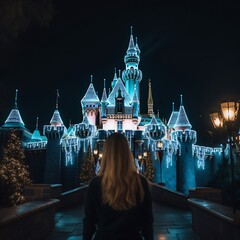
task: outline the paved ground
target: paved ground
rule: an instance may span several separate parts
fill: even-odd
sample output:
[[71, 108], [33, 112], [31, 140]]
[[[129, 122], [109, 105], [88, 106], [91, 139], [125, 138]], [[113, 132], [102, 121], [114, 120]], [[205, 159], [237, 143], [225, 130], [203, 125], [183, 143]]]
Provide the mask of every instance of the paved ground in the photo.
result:
[[[154, 240], [199, 240], [199, 238], [193, 233], [192, 228], [192, 220], [191, 213], [188, 211], [181, 210], [163, 205], [153, 202], [154, 224]], [[82, 240], [82, 225], [83, 209], [83, 205], [82, 205], [60, 211], [57, 212], [55, 218], [55, 229], [52, 234], [47, 240]]]

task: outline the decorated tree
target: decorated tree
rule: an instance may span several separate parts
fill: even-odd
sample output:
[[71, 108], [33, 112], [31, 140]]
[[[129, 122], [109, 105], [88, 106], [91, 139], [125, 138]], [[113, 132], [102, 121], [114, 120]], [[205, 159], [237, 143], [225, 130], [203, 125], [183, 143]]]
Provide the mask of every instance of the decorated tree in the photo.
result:
[[92, 153], [90, 144], [89, 143], [87, 150], [87, 151], [84, 157], [83, 162], [81, 166], [80, 175], [80, 181], [81, 183], [85, 183], [89, 182], [92, 178], [96, 176], [95, 171], [95, 165], [93, 153]]
[[0, 164], [0, 205], [5, 206], [12, 206], [16, 204], [21, 203], [24, 198], [23, 194], [24, 190], [24, 185], [30, 184], [31, 182], [29, 175], [28, 168], [25, 162], [25, 157], [23, 148], [21, 147], [21, 143], [20, 139], [17, 135], [16, 130], [13, 130], [9, 133], [7, 145], [3, 150], [3, 158]]
[[151, 155], [151, 151], [148, 151], [147, 157], [144, 157], [144, 164], [145, 168], [144, 175], [150, 182], [152, 182], [154, 177], [154, 172], [152, 164]]

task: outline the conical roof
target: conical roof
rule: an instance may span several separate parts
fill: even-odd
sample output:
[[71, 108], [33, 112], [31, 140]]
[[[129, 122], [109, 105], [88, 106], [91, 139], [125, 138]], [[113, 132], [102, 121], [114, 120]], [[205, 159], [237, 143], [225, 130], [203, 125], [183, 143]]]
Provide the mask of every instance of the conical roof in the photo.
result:
[[50, 122], [51, 125], [58, 126], [62, 126], [63, 125], [63, 121], [62, 120], [59, 112], [57, 108], [54, 112]]
[[167, 122], [168, 128], [174, 128], [175, 125], [177, 120], [178, 115], [178, 111], [172, 111], [172, 112], [169, 119], [168, 124]]
[[1, 127], [18, 127], [23, 128], [25, 125], [21, 117], [20, 113], [18, 109], [17, 104], [18, 89], [16, 89], [15, 96], [14, 108], [12, 109], [5, 122], [3, 126]]
[[132, 54], [136, 53], [136, 50], [133, 38], [133, 36], [131, 33], [130, 38], [129, 45], [127, 50], [127, 54]]
[[12, 109], [5, 122], [2, 127], [24, 127], [25, 125], [21, 117], [20, 113], [18, 109]]
[[93, 102], [100, 103], [100, 101], [98, 97], [94, 88], [93, 83], [90, 83], [90, 84], [85, 95], [81, 101], [83, 103], [89, 102]]
[[133, 95], [132, 102], [139, 102], [139, 101], [136, 89], [136, 84], [134, 87], [134, 91]]
[[175, 129], [179, 128], [190, 129], [191, 129], [192, 126], [191, 125], [188, 119], [185, 109], [183, 105], [181, 105], [179, 110], [175, 125], [174, 126]]
[[103, 94], [102, 95], [101, 102], [107, 102], [107, 96], [106, 89], [105, 78], [104, 81], [104, 85]]
[[38, 129], [35, 129], [33, 133], [31, 138], [31, 142], [40, 141], [42, 141], [42, 138]]

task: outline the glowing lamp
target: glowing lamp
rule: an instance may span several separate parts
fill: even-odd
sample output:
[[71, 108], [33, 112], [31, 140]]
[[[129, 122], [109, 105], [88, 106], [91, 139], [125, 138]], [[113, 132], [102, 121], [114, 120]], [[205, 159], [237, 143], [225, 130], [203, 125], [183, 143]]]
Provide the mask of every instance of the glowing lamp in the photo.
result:
[[223, 126], [223, 119], [222, 115], [218, 112], [213, 112], [215, 113], [211, 113], [210, 116], [212, 123], [214, 127], [214, 128], [219, 129], [217, 128], [222, 128]]
[[103, 155], [102, 153], [99, 153], [99, 158], [101, 159]]
[[147, 157], [148, 153], [147, 152], [143, 152], [143, 156], [146, 157]]
[[158, 141], [157, 143], [157, 147], [160, 149], [162, 149], [163, 145], [163, 142], [162, 141]]
[[97, 155], [98, 154], [98, 150], [96, 149], [94, 149], [94, 155]]
[[141, 162], [142, 157], [143, 156], [139, 154], [138, 157], [138, 158]]
[[239, 101], [225, 101], [227, 102], [223, 102], [220, 104], [221, 108], [222, 115], [224, 119], [225, 122], [233, 122], [237, 120], [238, 113], [239, 109]]

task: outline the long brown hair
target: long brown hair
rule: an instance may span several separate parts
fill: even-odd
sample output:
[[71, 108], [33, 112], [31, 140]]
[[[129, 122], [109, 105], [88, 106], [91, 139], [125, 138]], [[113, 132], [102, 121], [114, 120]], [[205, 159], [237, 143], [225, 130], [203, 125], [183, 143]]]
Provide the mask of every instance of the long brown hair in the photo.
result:
[[122, 134], [115, 132], [110, 135], [106, 140], [104, 144], [103, 150], [103, 154], [101, 162], [101, 167], [98, 175], [101, 176], [102, 200], [103, 204], [107, 204], [116, 210], [125, 210], [136, 206], [137, 196], [139, 192], [140, 200], [142, 201], [144, 194], [143, 187], [138, 173], [134, 163], [134, 159], [128, 144], [126, 137]]

